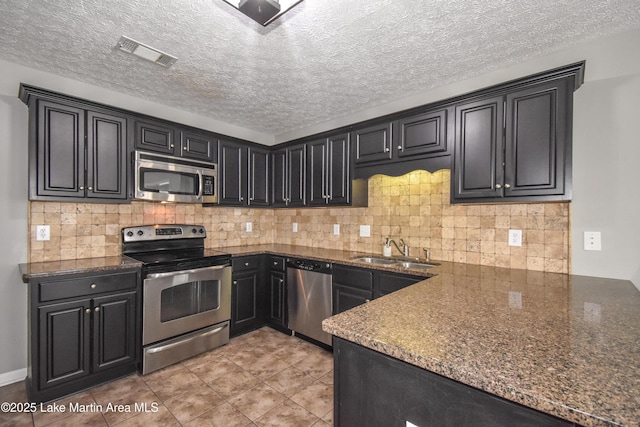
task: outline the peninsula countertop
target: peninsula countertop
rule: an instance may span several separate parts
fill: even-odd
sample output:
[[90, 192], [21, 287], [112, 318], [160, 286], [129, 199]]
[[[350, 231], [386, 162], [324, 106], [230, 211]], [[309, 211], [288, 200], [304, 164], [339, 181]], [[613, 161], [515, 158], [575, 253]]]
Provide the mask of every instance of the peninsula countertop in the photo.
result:
[[637, 425], [640, 421], [640, 292], [628, 281], [449, 263], [443, 263], [434, 277], [325, 320], [322, 329], [336, 336], [509, 400], [582, 425]]

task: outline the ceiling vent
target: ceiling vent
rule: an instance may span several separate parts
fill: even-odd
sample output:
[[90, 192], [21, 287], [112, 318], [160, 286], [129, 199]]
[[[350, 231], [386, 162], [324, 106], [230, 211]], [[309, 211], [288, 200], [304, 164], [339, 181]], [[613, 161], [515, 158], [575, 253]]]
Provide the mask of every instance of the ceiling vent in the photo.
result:
[[117, 48], [125, 52], [155, 63], [166, 68], [176, 62], [177, 58], [161, 51], [139, 42], [125, 36], [122, 36], [117, 44]]

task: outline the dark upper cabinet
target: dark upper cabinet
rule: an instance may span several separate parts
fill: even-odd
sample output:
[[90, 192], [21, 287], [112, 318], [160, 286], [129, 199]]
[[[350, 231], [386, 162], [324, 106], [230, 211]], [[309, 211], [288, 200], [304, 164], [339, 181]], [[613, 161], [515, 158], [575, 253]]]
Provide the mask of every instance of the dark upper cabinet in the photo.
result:
[[216, 162], [217, 158], [218, 140], [211, 134], [189, 130], [180, 130], [180, 157], [209, 162]]
[[509, 92], [502, 96], [494, 96], [456, 106], [455, 155], [452, 182], [452, 202], [555, 200], [568, 200], [571, 196], [570, 183], [572, 86], [569, 77], [526, 86]]
[[135, 119], [134, 132], [135, 149], [173, 155], [176, 153], [175, 144], [175, 135], [176, 131], [174, 127], [167, 123], [159, 121], [145, 120]]
[[342, 134], [330, 138], [308, 143], [307, 168], [307, 198], [309, 206], [336, 205], [347, 205], [350, 201], [350, 154], [348, 134]]
[[306, 205], [306, 143], [272, 151], [272, 206], [277, 207], [297, 207]]
[[354, 145], [354, 162], [358, 164], [370, 162], [388, 160], [392, 159], [393, 154], [392, 147], [392, 123], [388, 122], [353, 131], [350, 135]]
[[446, 153], [449, 147], [447, 139], [448, 109], [442, 109], [435, 111], [400, 119], [394, 129], [397, 133], [394, 139], [396, 146], [396, 153], [398, 158], [404, 158], [419, 155], [442, 153]]
[[248, 204], [248, 189], [247, 184], [248, 180], [247, 163], [248, 150], [247, 146], [236, 143], [219, 140], [219, 184], [220, 188], [219, 197], [219, 203], [223, 205], [228, 205], [243, 206]]
[[270, 206], [271, 185], [270, 172], [270, 151], [267, 149], [263, 149], [249, 146], [249, 205], [254, 206]]
[[68, 200], [79, 199], [112, 200], [121, 201], [127, 199], [127, 175], [126, 164], [127, 142], [127, 117], [120, 115], [86, 109], [81, 106], [69, 105], [44, 99], [35, 99], [36, 106], [30, 105], [31, 122], [36, 124], [32, 128], [30, 140], [30, 163], [31, 167], [30, 196], [31, 200]]

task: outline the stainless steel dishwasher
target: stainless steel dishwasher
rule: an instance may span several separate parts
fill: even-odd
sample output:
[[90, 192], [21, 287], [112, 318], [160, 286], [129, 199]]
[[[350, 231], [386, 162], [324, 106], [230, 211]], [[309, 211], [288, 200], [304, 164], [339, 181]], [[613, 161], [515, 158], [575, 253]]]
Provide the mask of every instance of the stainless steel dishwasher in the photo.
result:
[[330, 346], [332, 344], [331, 335], [322, 331], [321, 322], [332, 315], [332, 265], [328, 263], [294, 258], [288, 258], [287, 263], [287, 282], [288, 328], [300, 334]]

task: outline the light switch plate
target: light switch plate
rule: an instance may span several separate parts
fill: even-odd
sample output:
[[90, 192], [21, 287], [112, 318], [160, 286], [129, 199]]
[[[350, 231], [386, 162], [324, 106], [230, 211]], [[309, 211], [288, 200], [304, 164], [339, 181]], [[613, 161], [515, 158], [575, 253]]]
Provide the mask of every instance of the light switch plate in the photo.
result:
[[298, 223], [293, 223], [292, 226], [292, 231], [295, 233], [299, 232], [298, 231]]
[[36, 240], [39, 241], [49, 241], [50, 239], [50, 226], [48, 225], [37, 225], [36, 228]]
[[584, 250], [597, 251], [601, 251], [601, 232], [593, 231], [584, 231]]
[[509, 246], [522, 246], [522, 230], [509, 230]]
[[360, 225], [360, 237], [370, 237], [370, 225]]
[[333, 234], [337, 236], [340, 235], [340, 225], [338, 224], [334, 224], [333, 227]]

